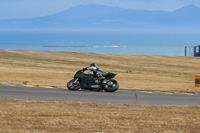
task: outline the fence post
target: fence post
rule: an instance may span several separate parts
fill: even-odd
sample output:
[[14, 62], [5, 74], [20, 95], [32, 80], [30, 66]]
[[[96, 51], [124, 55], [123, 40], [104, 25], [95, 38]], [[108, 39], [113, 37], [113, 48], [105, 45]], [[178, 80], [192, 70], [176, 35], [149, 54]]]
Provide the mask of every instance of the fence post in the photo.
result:
[[185, 56], [187, 56], [187, 47], [185, 45]]
[[200, 58], [200, 45], [198, 46], [199, 48], [198, 55]]

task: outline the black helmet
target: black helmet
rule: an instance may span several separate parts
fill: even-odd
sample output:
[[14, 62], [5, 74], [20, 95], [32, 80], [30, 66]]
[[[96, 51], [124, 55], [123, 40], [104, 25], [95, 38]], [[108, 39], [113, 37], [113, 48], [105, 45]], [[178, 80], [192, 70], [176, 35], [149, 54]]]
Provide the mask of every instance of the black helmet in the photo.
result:
[[96, 63], [92, 63], [90, 66], [90, 67], [94, 66], [92, 67], [97, 67], [97, 64]]

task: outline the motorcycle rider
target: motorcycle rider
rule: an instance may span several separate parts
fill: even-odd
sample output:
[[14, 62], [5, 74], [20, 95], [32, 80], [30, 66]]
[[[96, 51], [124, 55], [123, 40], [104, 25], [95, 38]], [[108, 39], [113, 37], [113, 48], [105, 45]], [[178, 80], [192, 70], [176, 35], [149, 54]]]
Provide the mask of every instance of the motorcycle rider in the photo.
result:
[[92, 63], [89, 67], [83, 68], [83, 71], [88, 70], [92, 71], [94, 75], [95, 76], [96, 76], [100, 79], [105, 79], [104, 76], [107, 72], [102, 70], [100, 67], [98, 67], [96, 63]]

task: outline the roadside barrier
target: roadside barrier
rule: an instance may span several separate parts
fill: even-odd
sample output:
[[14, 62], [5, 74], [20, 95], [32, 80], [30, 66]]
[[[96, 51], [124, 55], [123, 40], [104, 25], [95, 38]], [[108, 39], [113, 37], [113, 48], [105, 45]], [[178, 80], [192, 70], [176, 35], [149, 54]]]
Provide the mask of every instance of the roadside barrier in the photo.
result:
[[198, 75], [195, 75], [195, 87], [200, 87], [200, 74], [196, 74]]

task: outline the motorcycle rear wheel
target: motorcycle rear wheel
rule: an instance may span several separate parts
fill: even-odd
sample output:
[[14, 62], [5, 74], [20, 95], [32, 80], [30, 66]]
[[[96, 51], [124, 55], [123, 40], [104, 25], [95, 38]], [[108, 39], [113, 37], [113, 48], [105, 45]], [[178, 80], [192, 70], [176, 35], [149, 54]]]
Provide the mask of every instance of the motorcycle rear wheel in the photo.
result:
[[115, 79], [110, 79], [110, 82], [114, 83], [111, 85], [104, 85], [103, 88], [106, 92], [114, 92], [119, 88], [119, 84], [118, 81], [114, 80]]
[[80, 89], [80, 82], [75, 80], [76, 79], [74, 79], [70, 80], [67, 84], [67, 87], [69, 90], [76, 91]]

